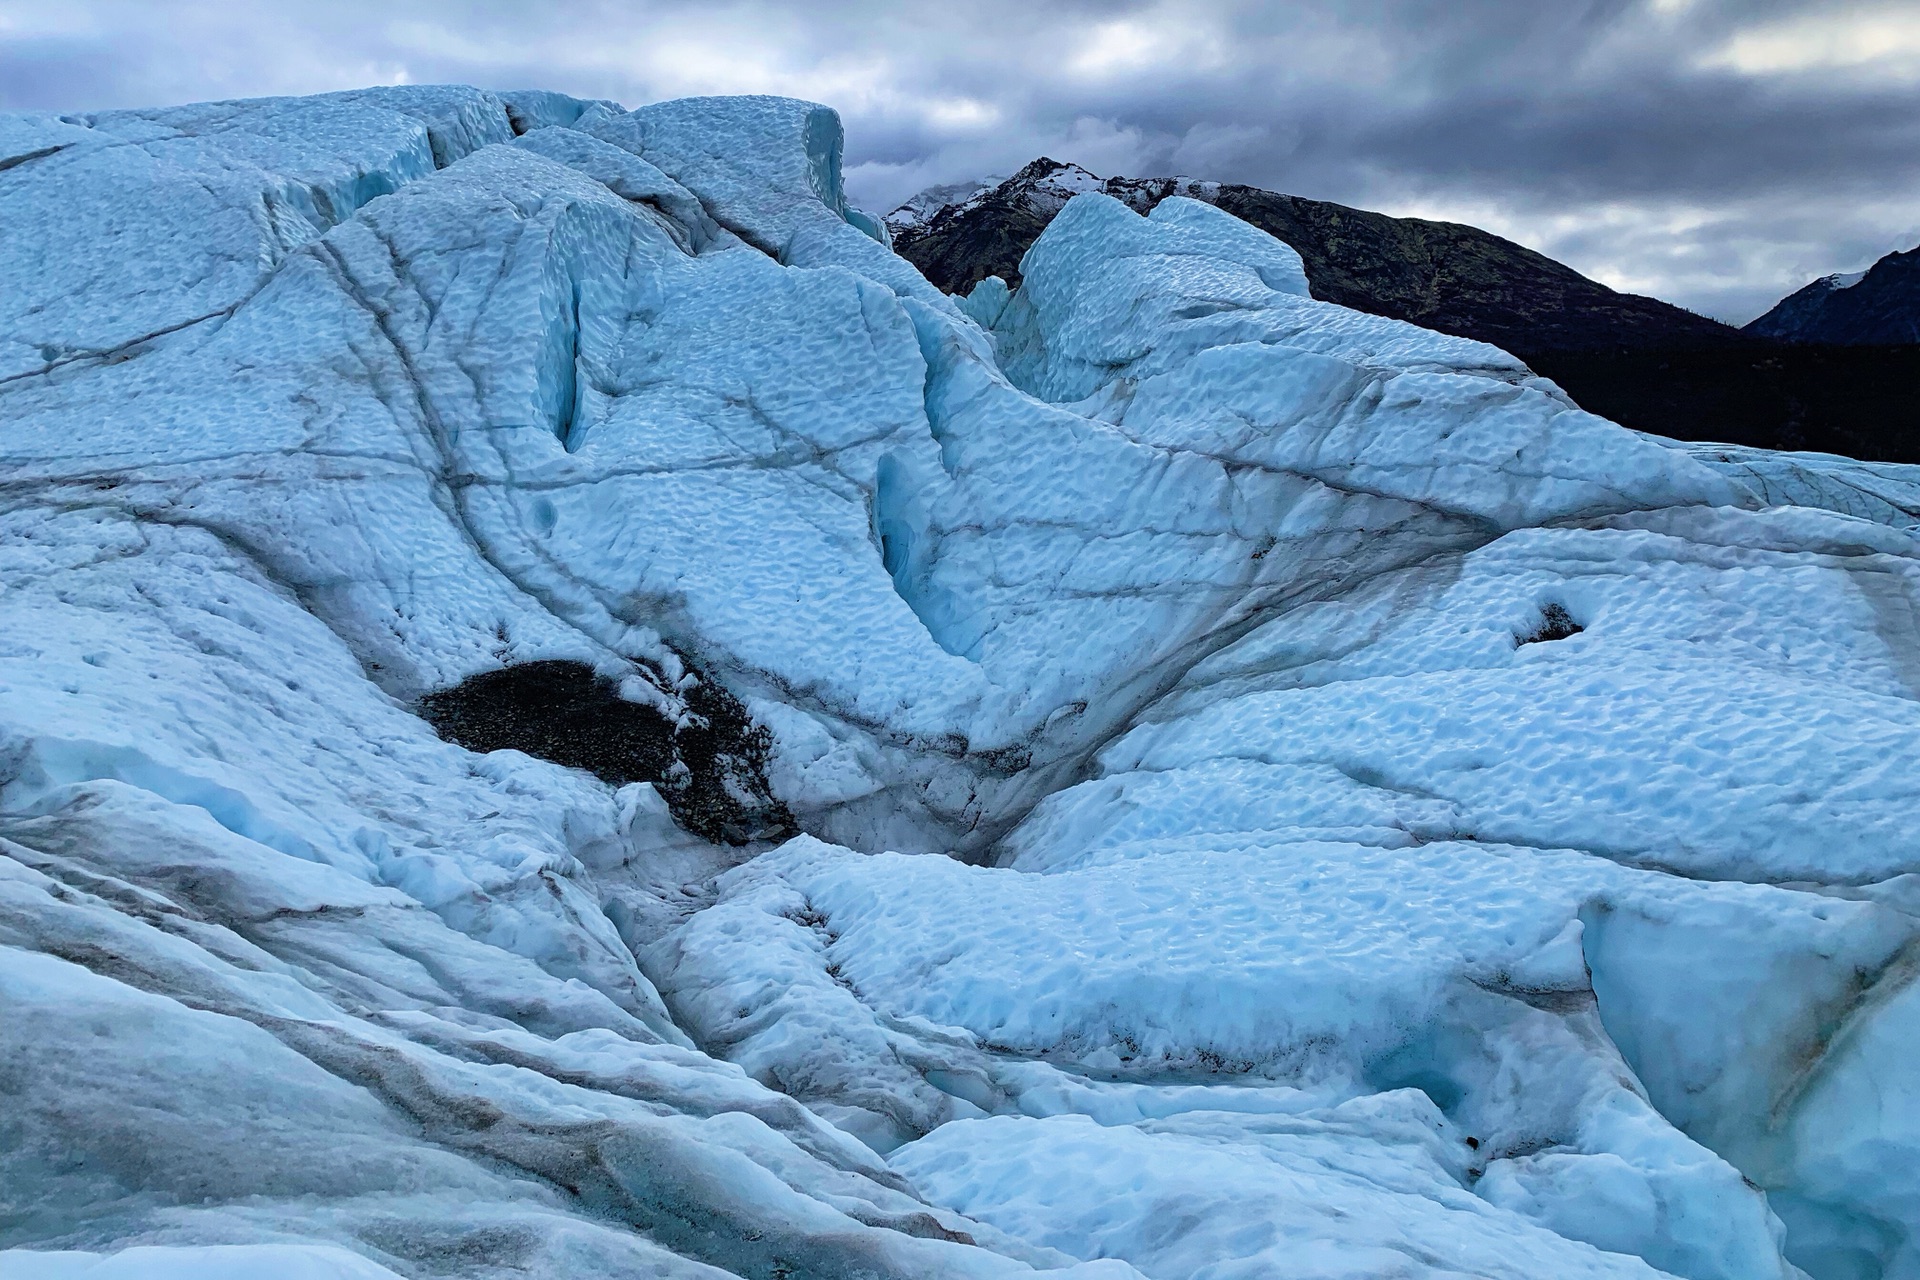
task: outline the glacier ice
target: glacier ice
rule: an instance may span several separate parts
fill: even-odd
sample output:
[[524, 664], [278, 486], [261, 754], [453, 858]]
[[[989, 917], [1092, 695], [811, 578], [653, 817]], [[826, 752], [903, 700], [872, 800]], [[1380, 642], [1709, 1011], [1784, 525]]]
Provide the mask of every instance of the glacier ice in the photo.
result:
[[[1920, 744], [1920, 471], [1646, 438], [1584, 413], [1504, 351], [1311, 300], [1294, 252], [1206, 204], [1174, 197], [1144, 218], [1098, 192], [1074, 196], [1028, 255], [1021, 289], [932, 290], [840, 189], [838, 117], [786, 98], [689, 99], [628, 110], [550, 93], [409, 87], [141, 111], [0, 115], [0, 1243], [6, 1276], [235, 1275], [1258, 1276], [1920, 1277], [1917, 749]], [[467, 751], [421, 717], [514, 671], [561, 671], [661, 727], [651, 763], [604, 778], [514, 750]]]

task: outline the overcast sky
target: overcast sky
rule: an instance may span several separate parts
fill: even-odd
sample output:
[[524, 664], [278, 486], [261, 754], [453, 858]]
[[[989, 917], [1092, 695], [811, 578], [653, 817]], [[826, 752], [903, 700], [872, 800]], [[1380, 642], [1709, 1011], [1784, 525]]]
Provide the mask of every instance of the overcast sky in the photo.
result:
[[604, 0], [438, 3], [415, 0], [38, 0], [0, 0], [0, 107], [83, 110], [403, 82], [548, 87], [629, 104], [700, 92], [776, 92], [835, 105], [847, 123], [847, 186], [856, 200], [881, 213], [925, 185], [1008, 171], [1042, 153], [1106, 174], [1185, 173], [1383, 210], [1470, 222], [1517, 239], [1608, 283], [1741, 323], [1808, 279], [1920, 244], [1920, 0], [1364, 0], [1318, 4], [1096, 0], [846, 0], [830, 3]]

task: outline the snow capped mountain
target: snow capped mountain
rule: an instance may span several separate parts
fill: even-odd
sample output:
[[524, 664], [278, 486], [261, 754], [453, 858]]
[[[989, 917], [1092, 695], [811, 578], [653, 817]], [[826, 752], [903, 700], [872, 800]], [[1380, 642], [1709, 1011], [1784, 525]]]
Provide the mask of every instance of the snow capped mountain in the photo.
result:
[[1746, 327], [1746, 332], [1791, 342], [1854, 345], [1920, 343], [1920, 248], [1886, 255], [1866, 271], [1829, 275], [1802, 287]]
[[913, 234], [921, 230], [936, 216], [950, 207], [966, 205], [976, 197], [1005, 181], [1005, 177], [990, 177], [980, 180], [936, 185], [926, 188], [886, 215], [885, 222], [892, 238]]
[[414, 87], [84, 116], [0, 115], [0, 1274], [12, 1276], [1125, 1276], [1840, 1277], [1920, 1275], [1919, 836], [1920, 470], [1672, 442], [1597, 419], [1501, 348], [1314, 299], [1298, 252], [1210, 202], [1166, 191], [1143, 213], [1073, 173], [1048, 177], [1019, 288], [936, 289], [842, 193], [838, 116], [786, 98], [687, 99], [628, 110], [549, 94]]
[[930, 233], [937, 222], [943, 227], [991, 205], [1010, 208], [1050, 219], [1075, 195], [1097, 190], [1116, 195], [1110, 183], [1078, 165], [1058, 162], [1043, 157], [1028, 164], [1012, 177], [997, 176], [969, 182], [936, 185], [919, 192], [885, 217], [894, 239], [913, 240]]

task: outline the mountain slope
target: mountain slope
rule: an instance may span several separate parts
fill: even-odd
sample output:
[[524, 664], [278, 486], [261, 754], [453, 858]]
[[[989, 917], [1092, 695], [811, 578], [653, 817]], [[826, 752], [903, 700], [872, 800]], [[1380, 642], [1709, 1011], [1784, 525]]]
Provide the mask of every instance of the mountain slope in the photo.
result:
[[1920, 343], [1920, 248], [1886, 255], [1865, 272], [1824, 277], [1794, 292], [1744, 329], [1747, 333], [1790, 342], [1858, 346]]
[[839, 117], [787, 98], [684, 99], [627, 110], [545, 94], [413, 87], [79, 116], [0, 115], [0, 1046], [0, 1274], [512, 1278], [1184, 1280], [1224, 1275], [1770, 1280], [1912, 1274], [1920, 1231], [1919, 903], [1920, 473], [1830, 459], [1675, 446], [1592, 416], [1501, 349], [1313, 298], [1299, 253], [1211, 204], [1172, 195], [1144, 215], [1098, 190], [1071, 194], [1025, 254], [1022, 286], [949, 298], [898, 255], [841, 190]]
[[1727, 345], [1740, 341], [1734, 329], [1650, 298], [1618, 293], [1532, 250], [1470, 226], [1401, 218], [1241, 186], [1182, 179], [1098, 179], [1083, 169], [1042, 158], [996, 186], [945, 206], [930, 216], [918, 198], [891, 217], [895, 248], [945, 291], [963, 293], [989, 274], [1018, 287], [1020, 257], [1071, 193], [1101, 189], [1143, 213], [1175, 193], [1211, 203], [1283, 240], [1301, 254], [1316, 298], [1501, 346], [1526, 358], [1544, 351]]

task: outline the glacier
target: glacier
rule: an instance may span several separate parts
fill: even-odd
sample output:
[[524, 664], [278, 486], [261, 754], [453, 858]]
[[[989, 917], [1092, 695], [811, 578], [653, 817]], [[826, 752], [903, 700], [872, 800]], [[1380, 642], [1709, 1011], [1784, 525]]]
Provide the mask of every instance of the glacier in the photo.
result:
[[406, 87], [90, 115], [0, 114], [0, 1275], [13, 1277], [842, 1276], [1911, 1278], [1920, 1276], [1920, 779], [1920, 469], [1658, 440], [1588, 415], [1505, 351], [1314, 300], [1292, 249], [1207, 204], [1173, 197], [1144, 217], [1099, 192], [1074, 195], [1027, 256], [1018, 291], [992, 278], [962, 299], [932, 289], [841, 188], [839, 117], [787, 98], [695, 98], [626, 109], [545, 92]]

